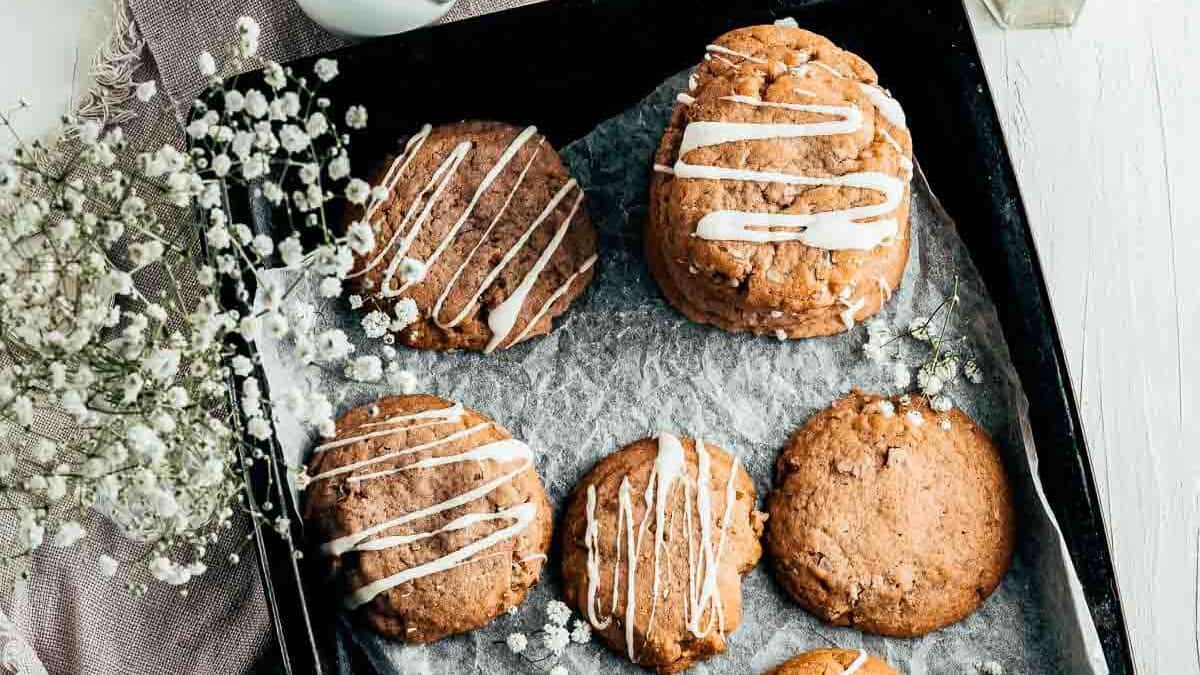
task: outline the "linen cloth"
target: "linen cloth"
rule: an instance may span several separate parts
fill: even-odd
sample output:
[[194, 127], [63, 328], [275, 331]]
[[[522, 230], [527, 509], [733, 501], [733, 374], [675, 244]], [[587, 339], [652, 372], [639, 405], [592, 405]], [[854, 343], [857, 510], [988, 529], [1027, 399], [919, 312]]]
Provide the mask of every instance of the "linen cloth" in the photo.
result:
[[[249, 528], [243, 521], [208, 552], [209, 571], [190, 584], [186, 595], [164, 584], [152, 584], [140, 599], [127, 591], [120, 576], [112, 580], [99, 574], [95, 559], [104, 552], [131, 566], [146, 564], [147, 547], [129, 541], [101, 515], [91, 514], [84, 524], [89, 534], [83, 546], [63, 550], [43, 546], [34, 558], [32, 579], [16, 583], [13, 595], [0, 604], [0, 673], [112, 675], [172, 675], [244, 673], [258, 668], [273, 638], [252, 546], [242, 546]], [[347, 39], [330, 34], [308, 19], [292, 0], [125, 0], [127, 10], [146, 45], [135, 81], [158, 79], [160, 94], [178, 111], [184, 111], [205, 83], [196, 66], [198, 54], [206, 48], [214, 53], [234, 39], [236, 18], [250, 15], [260, 23], [263, 56], [284, 62], [347, 45]], [[147, 149], [184, 140], [179, 122], [169, 114], [138, 118], [123, 126], [133, 147]], [[441, 21], [446, 22], [533, 3], [540, 0], [460, 0]], [[235, 566], [225, 562], [231, 552], [241, 552], [243, 560]], [[58, 431], [51, 421], [40, 425], [51, 432]], [[13, 579], [0, 579], [7, 588]]]

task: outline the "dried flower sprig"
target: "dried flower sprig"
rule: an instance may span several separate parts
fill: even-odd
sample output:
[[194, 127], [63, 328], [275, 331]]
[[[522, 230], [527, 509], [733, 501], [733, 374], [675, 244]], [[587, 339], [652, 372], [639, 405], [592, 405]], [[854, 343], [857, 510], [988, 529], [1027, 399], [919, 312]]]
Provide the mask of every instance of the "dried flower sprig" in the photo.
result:
[[867, 339], [862, 348], [869, 360], [886, 365], [891, 371], [894, 387], [903, 390], [909, 389], [913, 382], [913, 372], [904, 361], [903, 338], [925, 347], [927, 352], [922, 361], [916, 368], [916, 390], [928, 398], [932, 409], [942, 413], [954, 406], [953, 401], [945, 390], [961, 373], [972, 383], [982, 382], [982, 372], [971, 353], [965, 336], [951, 337], [950, 330], [955, 313], [961, 303], [959, 293], [960, 279], [955, 275], [951, 292], [928, 316], [919, 316], [912, 319], [903, 331], [895, 331], [885, 322], [877, 316], [866, 323]]
[[[495, 644], [505, 644], [510, 652], [519, 656], [531, 666], [545, 671], [552, 675], [566, 675], [569, 671], [559, 660], [571, 644], [587, 644], [592, 640], [591, 627], [584, 619], [576, 618], [572, 623], [572, 612], [566, 604], [558, 600], [550, 600], [545, 606], [546, 621], [539, 629], [518, 631], [509, 633], [505, 640], [496, 641]], [[516, 607], [510, 609], [510, 613], [515, 613]]]
[[[271, 499], [246, 500], [243, 469], [273, 462], [270, 455], [243, 440], [241, 431], [260, 441], [272, 435], [271, 415], [278, 404], [326, 436], [333, 434], [333, 405], [319, 392], [288, 391], [276, 405], [264, 395], [250, 359], [230, 348], [265, 336], [288, 337], [306, 361], [339, 367], [355, 349], [341, 330], [316, 331], [313, 306], [290, 300], [295, 287], [312, 278], [326, 296], [338, 295], [355, 256], [374, 245], [359, 223], [344, 232], [325, 215], [333, 201], [368, 207], [387, 197], [386, 191], [350, 175], [349, 142], [320, 87], [339, 75], [336, 61], [320, 59], [309, 77], [258, 56], [259, 26], [252, 18], [241, 17], [223, 63], [206, 51], [196, 61], [209, 85], [192, 105], [184, 129], [188, 144], [135, 152], [120, 128], [67, 118], [55, 143], [24, 142], [10, 123], [11, 110], [0, 114], [0, 123], [16, 140], [12, 158], [0, 160], [0, 514], [16, 518], [16, 541], [0, 541], [0, 560], [17, 566], [41, 546], [74, 547], [88, 538], [83, 524], [89, 509], [106, 514], [132, 538], [149, 543], [126, 584], [135, 594], [146, 591], [141, 574], [180, 587], [207, 570], [208, 553], [239, 509], [285, 534], [291, 523]], [[245, 189], [276, 207], [290, 226], [281, 236], [253, 232], [234, 218], [229, 193]], [[377, 356], [361, 355], [344, 369], [352, 377], [377, 379], [384, 368]], [[220, 75], [261, 67], [262, 85], [240, 88]], [[352, 105], [343, 116], [346, 128], [360, 129], [368, 122], [365, 108]], [[279, 264], [294, 272], [295, 282], [283, 288], [265, 271]], [[122, 564], [102, 553], [97, 567], [104, 576], [115, 576]], [[135, 96], [146, 104], [156, 98], [157, 84], [139, 83]], [[231, 372], [240, 383], [235, 391], [228, 386]], [[247, 308], [257, 289], [258, 308]], [[235, 551], [223, 562], [238, 563]]]

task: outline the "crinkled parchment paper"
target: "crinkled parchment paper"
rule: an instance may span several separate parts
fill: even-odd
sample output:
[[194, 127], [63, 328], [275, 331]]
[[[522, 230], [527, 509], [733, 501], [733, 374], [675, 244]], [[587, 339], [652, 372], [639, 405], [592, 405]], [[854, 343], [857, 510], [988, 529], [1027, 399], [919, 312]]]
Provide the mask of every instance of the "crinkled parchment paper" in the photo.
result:
[[[663, 431], [710, 440], [740, 455], [763, 498], [772, 485], [774, 461], [789, 434], [808, 417], [854, 387], [892, 393], [888, 370], [862, 358], [863, 327], [835, 337], [790, 341], [730, 334], [690, 322], [666, 304], [649, 275], [641, 253], [650, 161], [683, 78], [677, 75], [628, 112], [607, 121], [563, 150], [564, 158], [588, 193], [588, 204], [600, 235], [601, 257], [593, 286], [566, 313], [553, 333], [494, 355], [399, 350], [399, 365], [418, 375], [422, 390], [455, 400], [488, 414], [536, 450], [538, 468], [559, 516], [572, 487], [598, 459], [634, 440]], [[727, 653], [695, 667], [697, 673], [758, 673], [801, 651], [830, 644], [876, 652], [906, 673], [974, 673], [980, 662], [997, 661], [1007, 673], [1106, 673], [1096, 633], [1058, 531], [1035, 476], [1036, 458], [1022, 394], [992, 304], [953, 225], [919, 174], [914, 178], [911, 255], [903, 283], [880, 316], [898, 327], [932, 311], [950, 290], [955, 273], [960, 276], [961, 313], [954, 323], [970, 339], [986, 378], [983, 384], [956, 383], [950, 395], [990, 432], [1003, 450], [1020, 505], [1019, 550], [1012, 569], [995, 594], [966, 621], [919, 639], [890, 639], [823, 625], [794, 604], [773, 581], [766, 558], [743, 580], [744, 616]], [[533, 631], [544, 622], [544, 604], [558, 593], [558, 561], [552, 557], [541, 582], [515, 616], [504, 615], [484, 629], [424, 647], [393, 644], [344, 620], [341, 635], [357, 641], [381, 673], [528, 672], [534, 669], [496, 642], [513, 630]], [[292, 360], [289, 347], [264, 340], [259, 344], [269, 384], [274, 393], [298, 386], [325, 391], [343, 411], [392, 392], [387, 384], [364, 385]], [[562, 661], [575, 673], [642, 671], [596, 643], [571, 647]], [[322, 301], [312, 289], [302, 289], [320, 309], [321, 322], [346, 329], [362, 353], [378, 353], [381, 342], [365, 339], [345, 300]], [[294, 462], [302, 463], [316, 440], [282, 412], [277, 421], [282, 445]]]

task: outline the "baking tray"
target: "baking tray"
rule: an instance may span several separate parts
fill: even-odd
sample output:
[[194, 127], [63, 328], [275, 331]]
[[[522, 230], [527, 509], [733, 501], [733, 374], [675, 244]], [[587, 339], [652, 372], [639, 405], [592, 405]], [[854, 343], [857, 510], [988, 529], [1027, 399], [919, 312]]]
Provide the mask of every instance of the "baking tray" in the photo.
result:
[[[357, 176], [395, 148], [396, 140], [425, 123], [478, 118], [533, 122], [559, 148], [636, 102], [668, 76], [694, 65], [705, 44], [729, 29], [789, 17], [870, 61], [883, 81], [905, 105], [916, 150], [931, 187], [955, 221], [996, 305], [1013, 361], [1029, 401], [1032, 431], [1039, 453], [1038, 472], [1076, 568], [1112, 674], [1127, 675], [1135, 671], [1109, 545], [1077, 406], [1035, 244], [962, 0], [928, 0], [918, 3], [865, 0], [674, 0], [657, 4], [632, 0], [555, 0], [355, 45], [327, 54], [339, 60], [341, 73], [328, 94], [342, 105], [365, 104], [372, 124], [353, 141]], [[293, 674], [332, 673], [336, 609], [320, 589], [308, 595], [306, 579], [320, 578], [288, 543], [256, 525], [253, 534], [276, 640], [258, 670]], [[304, 549], [302, 520], [279, 475], [261, 464], [249, 473], [251, 501], [272, 498], [290, 512], [296, 549]], [[236, 195], [234, 210], [246, 209], [245, 220], [263, 226], [270, 218]], [[309, 71], [315, 57], [293, 63], [298, 71]], [[262, 445], [280, 461], [279, 448]], [[233, 345], [244, 353], [253, 348], [241, 343]], [[361, 663], [353, 672], [369, 672]]]

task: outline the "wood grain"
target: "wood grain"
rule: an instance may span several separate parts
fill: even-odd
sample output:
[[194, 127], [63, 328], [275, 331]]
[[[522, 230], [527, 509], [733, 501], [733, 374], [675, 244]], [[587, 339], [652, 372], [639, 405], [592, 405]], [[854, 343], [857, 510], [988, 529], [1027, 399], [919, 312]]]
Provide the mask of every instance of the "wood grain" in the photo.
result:
[[1200, 145], [1200, 91], [1188, 73], [1200, 64], [1200, 53], [1190, 41], [1199, 37], [1200, 4], [1184, 0], [1149, 2], [1090, 0], [1076, 26], [1068, 30], [1000, 31], [977, 0], [967, 0], [989, 81], [1004, 128], [1041, 258], [1079, 401], [1111, 537], [1138, 670], [1143, 673], [1200, 673], [1200, 637], [1197, 633], [1197, 559], [1200, 518], [1200, 389], [1200, 305], [1195, 290], [1200, 284], [1200, 215], [1187, 207], [1200, 186], [1200, 167], [1192, 159]]

